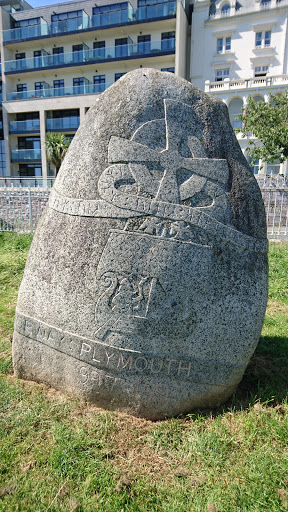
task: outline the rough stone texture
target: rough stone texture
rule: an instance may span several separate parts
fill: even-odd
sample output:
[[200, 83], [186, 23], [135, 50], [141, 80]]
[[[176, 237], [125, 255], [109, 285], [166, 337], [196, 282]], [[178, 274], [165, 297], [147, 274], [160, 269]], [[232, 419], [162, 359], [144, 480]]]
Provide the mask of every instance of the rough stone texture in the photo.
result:
[[18, 298], [13, 345], [14, 368], [17, 376], [45, 382], [102, 406], [119, 409], [154, 419], [189, 411], [195, 407], [216, 406], [230, 396], [239, 382], [257, 343], [262, 326], [267, 301], [267, 247], [265, 217], [260, 191], [240, 149], [228, 119], [226, 106], [179, 77], [150, 69], [140, 69], [127, 74], [100, 96], [80, 127], [70, 147], [33, 240]]

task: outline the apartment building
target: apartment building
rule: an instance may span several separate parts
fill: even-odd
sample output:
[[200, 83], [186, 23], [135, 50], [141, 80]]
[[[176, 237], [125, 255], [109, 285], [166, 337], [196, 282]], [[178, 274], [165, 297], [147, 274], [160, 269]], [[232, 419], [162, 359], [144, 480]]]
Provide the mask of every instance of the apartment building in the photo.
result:
[[1, 8], [0, 18], [2, 77], [2, 129], [1, 136], [2, 175], [20, 177], [33, 176], [46, 178], [54, 174], [47, 162], [45, 150], [46, 131], [61, 132], [72, 138], [86, 112], [95, 101], [96, 97], [128, 71], [141, 67], [150, 67], [187, 77], [187, 59], [186, 50], [189, 28], [184, 2], [179, 1], [135, 0], [124, 1], [102, 0], [81, 0], [64, 2], [45, 7], [31, 8], [27, 2], [21, 1], [0, 2]]
[[[253, 96], [256, 101], [262, 100], [269, 101], [269, 94], [281, 93], [287, 90], [288, 84], [287, 66], [288, 62], [288, 0], [218, 0], [214, 1], [206, 0], [195, 0], [192, 20], [191, 37], [190, 79], [193, 83], [202, 89], [225, 102], [228, 106], [231, 124], [235, 128], [241, 129], [241, 122], [236, 119], [247, 103], [249, 95]], [[287, 174], [287, 161], [283, 164], [276, 163], [272, 165], [264, 164], [261, 172]], [[244, 154], [247, 154], [248, 139], [238, 134], [238, 140]], [[255, 174], [259, 171], [262, 162], [256, 162], [254, 166]]]

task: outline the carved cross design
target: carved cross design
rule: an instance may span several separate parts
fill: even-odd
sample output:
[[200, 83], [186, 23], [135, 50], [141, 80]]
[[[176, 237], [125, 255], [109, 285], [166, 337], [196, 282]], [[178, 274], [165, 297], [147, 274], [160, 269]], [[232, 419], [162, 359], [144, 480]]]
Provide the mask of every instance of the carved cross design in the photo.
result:
[[[189, 158], [182, 157], [179, 153], [179, 147], [181, 143], [181, 132], [175, 130], [175, 107], [192, 108], [173, 100], [164, 100], [165, 110], [166, 138], [166, 147], [163, 151], [159, 152], [135, 141], [112, 136], [108, 148], [108, 162], [114, 164], [118, 163], [135, 164], [132, 168], [136, 180], [146, 192], [150, 193], [158, 200], [173, 203], [179, 203], [179, 193], [181, 199], [185, 200], [201, 190], [208, 178], [222, 185], [226, 185], [228, 178], [228, 166], [226, 160], [208, 158], [206, 151], [198, 138], [194, 136], [188, 136], [187, 143], [193, 157]], [[150, 174], [146, 166], [147, 163], [159, 164], [165, 169], [160, 182]], [[178, 187], [177, 178], [177, 173], [182, 168], [194, 174]]]

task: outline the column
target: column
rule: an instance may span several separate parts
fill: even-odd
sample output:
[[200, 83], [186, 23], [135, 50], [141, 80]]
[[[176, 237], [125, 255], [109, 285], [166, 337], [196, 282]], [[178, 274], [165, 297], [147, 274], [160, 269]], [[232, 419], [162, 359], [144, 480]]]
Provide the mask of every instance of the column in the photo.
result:
[[46, 114], [45, 110], [40, 110], [39, 114], [40, 120], [40, 130], [41, 152], [41, 158], [42, 170], [43, 186], [46, 187], [47, 185], [47, 179], [48, 169], [46, 153], [46, 146], [45, 142], [46, 136]]

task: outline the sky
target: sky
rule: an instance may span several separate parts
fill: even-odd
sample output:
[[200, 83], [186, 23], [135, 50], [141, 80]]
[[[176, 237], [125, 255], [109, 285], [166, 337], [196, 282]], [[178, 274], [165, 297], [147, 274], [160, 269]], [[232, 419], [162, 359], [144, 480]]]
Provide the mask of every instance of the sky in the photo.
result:
[[35, 7], [39, 7], [44, 6], [51, 5], [59, 3], [66, 1], [67, 3], [67, 0], [27, 0], [27, 1], [31, 6], [35, 8]]

